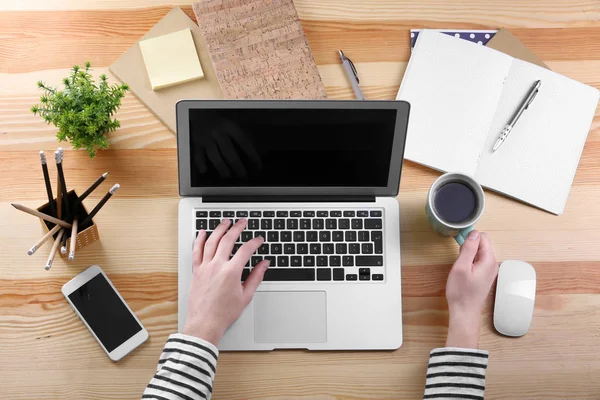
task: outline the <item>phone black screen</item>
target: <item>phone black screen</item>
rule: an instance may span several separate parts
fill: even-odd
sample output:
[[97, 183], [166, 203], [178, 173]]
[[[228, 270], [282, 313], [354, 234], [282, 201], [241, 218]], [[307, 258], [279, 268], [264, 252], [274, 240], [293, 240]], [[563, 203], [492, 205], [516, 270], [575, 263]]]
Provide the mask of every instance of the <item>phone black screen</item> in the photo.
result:
[[141, 326], [136, 320], [101, 272], [68, 296], [71, 301], [104, 346], [108, 352], [111, 352], [137, 333], [142, 330]]

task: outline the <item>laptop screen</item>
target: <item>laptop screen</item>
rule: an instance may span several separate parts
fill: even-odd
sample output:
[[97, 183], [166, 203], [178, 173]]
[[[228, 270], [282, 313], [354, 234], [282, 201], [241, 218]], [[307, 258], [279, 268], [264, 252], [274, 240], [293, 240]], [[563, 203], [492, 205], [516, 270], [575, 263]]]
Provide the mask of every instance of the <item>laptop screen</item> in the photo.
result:
[[386, 187], [388, 183], [397, 110], [393, 109], [309, 108], [193, 108], [189, 109], [190, 168], [191, 187]]

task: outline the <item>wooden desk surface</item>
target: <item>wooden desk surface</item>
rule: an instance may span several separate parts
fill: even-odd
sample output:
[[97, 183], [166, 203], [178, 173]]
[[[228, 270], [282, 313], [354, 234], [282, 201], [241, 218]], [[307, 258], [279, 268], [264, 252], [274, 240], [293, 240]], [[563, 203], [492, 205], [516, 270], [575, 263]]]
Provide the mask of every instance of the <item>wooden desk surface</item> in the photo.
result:
[[[37, 151], [56, 149], [55, 130], [27, 111], [40, 98], [35, 81], [59, 82], [71, 66], [90, 59], [99, 74], [176, 4], [192, 16], [188, 0], [135, 0], [0, 0], [0, 343], [0, 390], [4, 399], [138, 399], [152, 375], [166, 336], [177, 328], [177, 167], [175, 139], [132, 94], [125, 98], [119, 116], [123, 127], [111, 135], [112, 148], [90, 161], [83, 152], [65, 151], [67, 184], [81, 191], [104, 171], [112, 172], [105, 186], [119, 182], [122, 188], [97, 217], [101, 241], [79, 252], [73, 264], [58, 259], [49, 273], [43, 267], [49, 244], [30, 258], [25, 252], [43, 232], [38, 220], [10, 208], [11, 200], [33, 207], [46, 200]], [[498, 336], [492, 328], [492, 297], [482, 318], [481, 348], [491, 350], [486, 398], [600, 398], [600, 162], [600, 112], [597, 112], [564, 215], [557, 217], [488, 192], [486, 213], [477, 227], [490, 233], [499, 259], [525, 259], [537, 267], [538, 283], [535, 317], [529, 334], [517, 340]], [[487, 29], [506, 26], [555, 71], [600, 88], [600, 2], [596, 0], [446, 0], [296, 0], [296, 5], [330, 98], [347, 99], [354, 97], [337, 58], [340, 47], [355, 61], [367, 99], [394, 99], [409, 56], [409, 29], [418, 27]], [[423, 212], [427, 189], [438, 173], [408, 162], [404, 166], [399, 199], [401, 207], [404, 345], [396, 352], [327, 352], [283, 351], [221, 355], [214, 399], [359, 399], [417, 399], [422, 395], [429, 349], [444, 345], [448, 310], [444, 296], [447, 273], [458, 251], [453, 240], [435, 235], [428, 226]], [[148, 343], [121, 362], [112, 364], [69, 307], [60, 291], [62, 284], [94, 262], [102, 266], [152, 335]], [[98, 200], [103, 189], [90, 197], [89, 205]]]

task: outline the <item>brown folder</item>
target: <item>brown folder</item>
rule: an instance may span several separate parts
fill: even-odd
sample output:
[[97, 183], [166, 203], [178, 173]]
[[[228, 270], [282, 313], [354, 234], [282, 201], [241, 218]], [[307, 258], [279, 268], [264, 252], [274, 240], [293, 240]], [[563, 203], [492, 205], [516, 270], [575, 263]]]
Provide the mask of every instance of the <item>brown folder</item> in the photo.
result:
[[509, 31], [502, 27], [489, 41], [486, 46], [497, 50], [521, 60], [549, 69], [549, 67], [545, 64], [534, 54], [517, 38]]

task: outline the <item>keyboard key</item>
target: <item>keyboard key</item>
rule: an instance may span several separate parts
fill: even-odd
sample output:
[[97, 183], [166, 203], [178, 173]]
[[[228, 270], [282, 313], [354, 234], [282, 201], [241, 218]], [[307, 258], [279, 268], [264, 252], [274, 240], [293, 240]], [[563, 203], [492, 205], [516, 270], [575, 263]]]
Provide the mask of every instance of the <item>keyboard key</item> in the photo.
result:
[[209, 222], [209, 229], [212, 230], [216, 229], [216, 227], [222, 222], [218, 219], [211, 219]]
[[342, 259], [343, 266], [354, 266], [354, 257], [352, 256], [343, 256]]
[[355, 216], [355, 212], [351, 210], [347, 210], [343, 212], [343, 216], [346, 217], [353, 217]]
[[309, 219], [300, 219], [300, 229], [305, 230], [311, 229], [311, 220]]
[[290, 230], [294, 230], [298, 229], [298, 219], [288, 219], [287, 222], [287, 229]]
[[362, 211], [357, 211], [357, 216], [360, 217], [368, 217], [369, 215], [368, 211], [360, 210]]
[[237, 211], [236, 213], [236, 217], [241, 218], [247, 218], [248, 216], [248, 212], [246, 211]]
[[340, 219], [339, 222], [339, 229], [349, 229], [350, 227], [350, 220], [348, 219]]
[[295, 231], [293, 234], [294, 242], [304, 242], [305, 240], [305, 232], [303, 231]]
[[317, 211], [317, 217], [328, 217], [328, 211]]
[[362, 231], [358, 232], [358, 241], [364, 242], [365, 241], [369, 241], [369, 232], [367, 231]]
[[212, 233], [212, 231], [206, 231], [206, 239], [207, 241], [210, 237]]
[[346, 231], [345, 234], [345, 241], [348, 242], [352, 242], [356, 241], [356, 232], [354, 231]]
[[357, 275], [355, 274], [347, 274], [346, 276], [346, 280], [349, 281], [356, 281], [357, 279]]
[[334, 247], [333, 243], [327, 243], [323, 244], [323, 254], [334, 254]]
[[277, 263], [278, 267], [288, 267], [289, 265], [289, 256], [278, 256], [277, 259]]
[[370, 268], [359, 268], [359, 275], [370, 275]]
[[252, 232], [247, 231], [243, 231], [241, 235], [241, 239], [243, 243], [250, 241], [253, 237]]
[[301, 211], [291, 211], [290, 213], [290, 217], [301, 217], [302, 215]]
[[331, 217], [340, 217], [342, 216], [342, 212], [340, 211], [331, 211], [330, 214]]
[[363, 229], [363, 220], [361, 219], [352, 219], [351, 223], [352, 229]]
[[270, 242], [278, 242], [279, 240], [279, 233], [275, 231], [269, 231], [267, 234], [267, 240]]
[[292, 233], [289, 231], [285, 231], [281, 232], [281, 241], [284, 242], [291, 242], [292, 240]]
[[326, 219], [325, 223], [326, 229], [334, 230], [337, 229], [337, 220], [335, 219]]
[[247, 228], [251, 230], [255, 230], [259, 229], [259, 220], [257, 219], [249, 219], [248, 222]]
[[382, 217], [382, 212], [380, 211], [370, 211], [370, 216], [373, 217]]
[[360, 245], [357, 243], [352, 243], [350, 244], [349, 245], [349, 253], [352, 254], [360, 254]]
[[324, 229], [324, 220], [322, 219], [314, 219], [313, 222], [313, 229], [317, 229], [319, 230]]
[[329, 265], [333, 267], [336, 266], [341, 266], [341, 257], [339, 256], [330, 256], [329, 263]]
[[360, 267], [361, 266], [370, 266], [379, 267], [383, 266], [383, 256], [363, 255], [361, 256], [356, 256], [356, 265]]
[[315, 257], [313, 256], [304, 256], [303, 259], [303, 265], [306, 267], [314, 267], [315, 265]]
[[295, 249], [295, 245], [293, 244], [284, 244], [284, 254], [294, 254], [296, 253]]
[[233, 211], [224, 211], [223, 213], [223, 217], [227, 218], [231, 218], [235, 217], [235, 212]]
[[317, 269], [317, 280], [320, 281], [330, 281], [331, 279], [331, 270], [327, 268], [321, 268]]
[[242, 245], [241, 243], [238, 243], [234, 244], [232, 251], [232, 255], [237, 253], [237, 252]]
[[363, 243], [361, 246], [361, 250], [362, 254], [373, 254], [373, 244], [371, 243]]
[[304, 217], [313, 217], [315, 216], [315, 212], [313, 211], [304, 211], [303, 214]]
[[328, 257], [326, 256], [317, 256], [317, 266], [328, 266]]
[[291, 256], [291, 266], [294, 267], [298, 267], [302, 265], [302, 260], [301, 256]]
[[[262, 219], [261, 222], [261, 229], [266, 230], [271, 230], [272, 228], [272, 219]], [[266, 214], [267, 212], [263, 213]]]
[[344, 269], [342, 268], [334, 268], [333, 271], [333, 280], [336, 281], [343, 281], [344, 279]]
[[314, 231], [308, 231], [306, 237], [308, 242], [317, 242], [318, 240], [318, 232]]
[[272, 244], [271, 245], [271, 254], [282, 254], [282, 244], [276, 243]]
[[221, 212], [219, 211], [210, 211], [209, 216], [212, 218], [220, 218], [221, 216]]
[[262, 212], [260, 211], [250, 211], [250, 217], [260, 217], [262, 216]]
[[344, 236], [342, 231], [334, 231], [332, 236], [332, 240], [335, 242], [344, 241]]
[[263, 213], [263, 217], [275, 217], [275, 212], [273, 211], [264, 211]]
[[327, 242], [331, 241], [331, 233], [328, 231], [321, 231], [319, 234], [319, 241], [323, 242]]
[[347, 248], [347, 244], [345, 243], [340, 243], [336, 244], [336, 254], [346, 254], [348, 253]]
[[245, 281], [248, 277], [250, 273], [250, 269], [246, 268], [244, 268], [242, 272], [241, 281]]
[[382, 219], [366, 219], [363, 221], [365, 221], [364, 226], [365, 224], [365, 229], [382, 229]]
[[285, 269], [268, 269], [265, 273], [263, 280], [266, 281], [315, 281], [315, 269], [291, 268], [287, 268]]
[[199, 218], [204, 218], [208, 217], [208, 212], [206, 211], [197, 211], [196, 213], [196, 217]]
[[275, 219], [274, 222], [274, 229], [279, 230], [281, 230], [286, 229], [285, 224], [285, 219]]
[[317, 243], [318, 244], [310, 244], [310, 254], [321, 254], [321, 244]]
[[259, 237], [259, 236], [266, 240], [266, 232], [264, 231], [255, 231], [254, 233], [254, 237]]
[[264, 243], [258, 248], [258, 254], [269, 254], [269, 245]]
[[275, 267], [277, 266], [276, 261], [276, 256], [265, 256], [264, 260], [269, 260], [270, 262], [269, 266], [271, 267]]
[[263, 257], [261, 256], [252, 256], [251, 259], [251, 263], [253, 267], [257, 265], [257, 264], [263, 260]]
[[359, 280], [364, 281], [369, 281], [370, 279], [370, 275], [359, 275]]
[[383, 274], [373, 274], [372, 276], [372, 280], [375, 281], [383, 281]]
[[375, 231], [371, 233], [371, 240], [374, 244], [374, 250], [375, 254], [383, 254], [383, 247], [382, 232], [380, 231]]
[[288, 217], [288, 211], [277, 211], [276, 216], [279, 217]]
[[197, 219], [196, 222], [196, 230], [200, 230], [202, 229], [206, 230], [208, 226], [208, 221], [205, 219]]
[[308, 244], [304, 243], [297, 245], [297, 254], [308, 254]]

